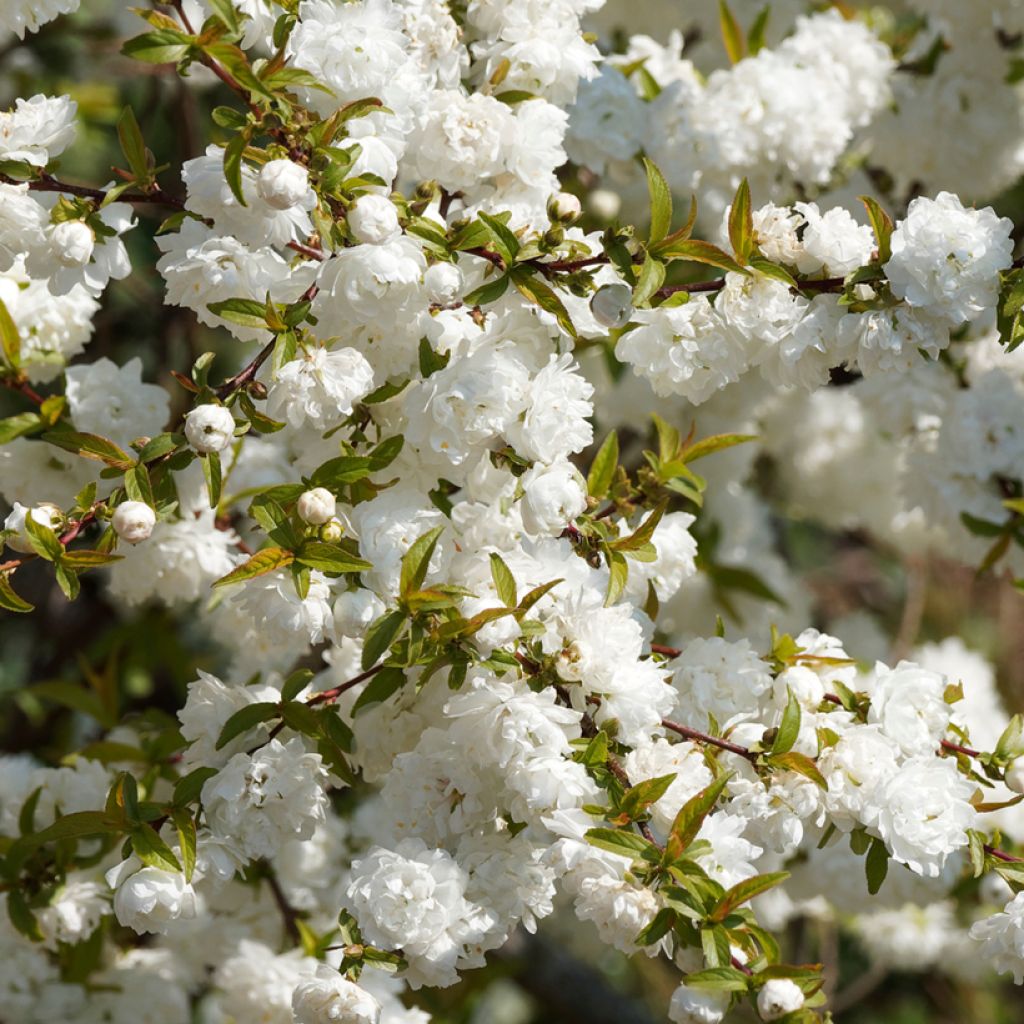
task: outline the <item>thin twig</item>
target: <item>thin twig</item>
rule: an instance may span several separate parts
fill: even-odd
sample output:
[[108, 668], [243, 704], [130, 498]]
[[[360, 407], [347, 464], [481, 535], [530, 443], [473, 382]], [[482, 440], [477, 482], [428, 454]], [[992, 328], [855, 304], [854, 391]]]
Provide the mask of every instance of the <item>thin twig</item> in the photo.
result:
[[747, 748], [719, 737], [712, 736], [668, 719], [663, 719], [661, 723], [663, 727], [693, 741], [707, 744], [743, 757], [753, 763], [757, 761], [758, 755]]

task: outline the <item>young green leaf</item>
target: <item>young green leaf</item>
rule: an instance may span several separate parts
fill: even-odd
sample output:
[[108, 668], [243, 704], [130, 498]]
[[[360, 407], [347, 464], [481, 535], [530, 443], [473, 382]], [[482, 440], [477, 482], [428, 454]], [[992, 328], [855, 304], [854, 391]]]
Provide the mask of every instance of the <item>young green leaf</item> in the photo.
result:
[[400, 593], [404, 596], [421, 589], [428, 571], [430, 561], [440, 537], [444, 530], [444, 526], [438, 526], [419, 537], [410, 547], [401, 560]]
[[673, 212], [671, 191], [661, 171], [653, 162], [644, 157], [643, 162], [646, 173], [650, 204], [650, 229], [649, 242], [653, 245], [665, 238], [670, 231]]
[[290, 565], [295, 559], [294, 553], [278, 547], [269, 547], [255, 553], [247, 561], [213, 583], [214, 587], [224, 586], [245, 581]]
[[800, 705], [792, 691], [787, 686], [787, 704], [771, 748], [772, 754], [784, 754], [790, 751], [794, 745], [799, 735], [802, 715]]
[[374, 666], [390, 647], [393, 642], [399, 635], [406, 622], [406, 613], [400, 610], [394, 610], [382, 616], [371, 625], [365, 637], [361, 660], [361, 664], [364, 671]]
[[228, 718], [221, 730], [215, 746], [215, 750], [220, 750], [238, 736], [273, 718], [278, 717], [280, 712], [279, 705], [273, 702], [258, 702], [242, 707]]
[[738, 63], [746, 54], [746, 40], [738, 21], [725, 0], [719, 0], [719, 16], [721, 33], [727, 56], [732, 64]]
[[744, 177], [735, 194], [730, 211], [728, 225], [729, 238], [738, 262], [742, 264], [748, 263], [755, 248], [750, 192], [748, 180]]
[[18, 329], [5, 303], [0, 299], [0, 350], [6, 363], [12, 368], [17, 369], [21, 364], [21, 341]]
[[613, 430], [608, 434], [594, 458], [587, 477], [588, 493], [594, 498], [603, 499], [607, 494], [612, 484], [619, 459], [619, 445], [617, 432]]
[[490, 566], [492, 578], [498, 598], [506, 608], [514, 608], [517, 604], [517, 591], [515, 579], [511, 571], [499, 554], [492, 552], [490, 556]]

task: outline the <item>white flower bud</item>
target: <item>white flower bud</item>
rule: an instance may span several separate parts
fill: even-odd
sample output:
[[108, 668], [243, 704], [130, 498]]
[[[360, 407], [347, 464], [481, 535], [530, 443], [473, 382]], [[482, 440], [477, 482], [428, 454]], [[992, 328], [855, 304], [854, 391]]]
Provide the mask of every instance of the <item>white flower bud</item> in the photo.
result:
[[603, 220], [612, 220], [619, 215], [621, 207], [621, 198], [619, 194], [609, 189], [596, 189], [587, 196], [588, 207], [591, 213]]
[[221, 452], [233, 442], [235, 422], [230, 410], [223, 406], [212, 404], [205, 404], [195, 408], [186, 415], [184, 432], [189, 443], [197, 453]]
[[4, 523], [4, 530], [16, 531], [17, 535], [9, 537], [6, 541], [7, 546], [16, 552], [29, 553], [33, 551], [25, 526], [26, 516], [30, 514], [34, 522], [40, 525], [52, 528], [54, 523], [53, 514], [48, 506], [39, 506], [30, 509], [15, 501], [11, 511]]
[[277, 159], [269, 162], [262, 167], [256, 182], [256, 192], [263, 201], [276, 210], [287, 210], [299, 204], [309, 191], [308, 171], [304, 167], [288, 159]]
[[295, 987], [292, 997], [292, 1011], [296, 1024], [378, 1024], [381, 1014], [380, 1004], [369, 992], [344, 978], [337, 970], [325, 964], [319, 964], [315, 977], [304, 979]]
[[668, 1012], [668, 1018], [676, 1024], [719, 1024], [723, 1019], [730, 1003], [730, 993], [711, 990], [706, 990], [690, 987], [683, 983], [673, 993]]
[[1006, 770], [1005, 775], [1005, 784], [1012, 791], [1016, 793], [1024, 793], [1024, 758], [1018, 758], [1011, 763]]
[[551, 220], [566, 223], [571, 223], [579, 218], [582, 212], [581, 202], [574, 194], [562, 191], [550, 196], [547, 206], [548, 215]]
[[119, 538], [133, 545], [149, 538], [156, 522], [156, 516], [154, 510], [144, 502], [136, 501], [126, 501], [117, 506], [112, 517], [112, 525]]
[[767, 981], [758, 994], [757, 1001], [758, 1013], [764, 1021], [774, 1021], [801, 1008], [804, 1003], [804, 994], [792, 979], [778, 978]]
[[381, 615], [385, 609], [383, 602], [371, 590], [360, 589], [341, 593], [334, 604], [333, 614], [336, 632], [339, 636], [356, 637], [363, 635], [371, 623]]
[[592, 297], [590, 305], [591, 311], [598, 323], [607, 328], [618, 328], [624, 326], [629, 320], [633, 310], [632, 301], [632, 292], [626, 285], [620, 284], [602, 286]]
[[186, 882], [182, 873], [146, 866], [134, 871], [140, 862], [135, 858], [130, 858], [108, 872], [106, 877], [108, 885], [115, 889], [113, 904], [115, 916], [120, 924], [140, 934], [145, 932], [166, 933], [168, 924], [180, 918], [195, 918], [197, 911], [196, 897], [192, 885]]
[[91, 228], [84, 221], [70, 220], [55, 225], [51, 234], [51, 246], [57, 260], [62, 266], [74, 268], [87, 265], [92, 257], [95, 245], [95, 236]]
[[423, 277], [424, 285], [431, 301], [441, 304], [446, 304], [457, 299], [461, 292], [464, 282], [461, 270], [454, 264], [439, 261], [428, 268]]
[[335, 515], [336, 507], [336, 499], [330, 491], [322, 487], [316, 487], [301, 494], [297, 502], [297, 511], [300, 518], [305, 522], [312, 525], [324, 525]]
[[543, 536], [557, 534], [586, 509], [586, 486], [579, 472], [567, 460], [548, 466], [536, 465], [522, 477], [524, 495], [521, 504], [521, 512], [524, 526], [530, 533]]
[[397, 210], [392, 202], [386, 197], [375, 194], [366, 194], [358, 198], [348, 212], [347, 221], [349, 229], [354, 237], [360, 242], [371, 244], [382, 244], [394, 238], [400, 231]]

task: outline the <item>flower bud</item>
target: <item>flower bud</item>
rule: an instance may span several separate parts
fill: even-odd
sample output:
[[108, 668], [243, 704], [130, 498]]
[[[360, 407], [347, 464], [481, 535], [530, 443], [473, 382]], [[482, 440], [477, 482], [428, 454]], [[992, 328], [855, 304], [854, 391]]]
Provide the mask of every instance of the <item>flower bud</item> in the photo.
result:
[[225, 407], [211, 403], [198, 406], [186, 415], [184, 432], [189, 443], [195, 451], [202, 454], [222, 451], [233, 442], [235, 422], [230, 410]]
[[456, 265], [445, 262], [439, 262], [430, 266], [425, 273], [423, 279], [426, 290], [431, 301], [441, 304], [446, 304], [456, 300], [460, 294], [464, 283], [462, 272]]
[[334, 516], [336, 509], [336, 499], [330, 491], [322, 487], [316, 487], [301, 494], [297, 502], [297, 511], [300, 518], [305, 522], [312, 525], [324, 525]]
[[589, 210], [599, 219], [609, 221], [617, 217], [621, 208], [621, 198], [618, 193], [608, 189], [597, 189], [590, 193], [587, 200]]
[[34, 550], [28, 538], [28, 534], [25, 525], [26, 517], [30, 514], [34, 522], [39, 525], [52, 528], [54, 524], [54, 516], [49, 506], [38, 506], [31, 509], [15, 501], [11, 511], [4, 523], [4, 530], [16, 531], [16, 536], [9, 537], [6, 541], [7, 546], [13, 550], [22, 553], [30, 553]]
[[374, 194], [366, 194], [358, 198], [348, 212], [347, 221], [350, 232], [360, 242], [370, 244], [381, 244], [390, 240], [399, 232], [399, 223], [397, 210], [390, 200], [382, 196]]
[[1024, 793], [1024, 758], [1018, 758], [1011, 763], [1006, 770], [1005, 775], [1005, 784], [1012, 791], [1016, 793]]
[[72, 268], [85, 266], [90, 262], [95, 246], [95, 236], [92, 230], [85, 222], [78, 220], [68, 220], [55, 225], [51, 234], [51, 246], [57, 260], [62, 266]]
[[690, 987], [683, 983], [676, 990], [671, 999], [668, 1014], [669, 1019], [676, 1024], [719, 1024], [723, 1019], [730, 1003], [730, 996], [728, 992], [701, 989]]
[[550, 220], [570, 224], [579, 218], [582, 212], [582, 208], [579, 198], [572, 194], [564, 191], [554, 194], [548, 199], [547, 212]]
[[325, 964], [319, 964], [314, 977], [302, 979], [294, 990], [292, 997], [292, 1012], [296, 1024], [378, 1024], [381, 1014], [380, 1004], [369, 992], [343, 977], [338, 970]]
[[758, 1012], [763, 1021], [774, 1021], [801, 1008], [804, 1003], [804, 996], [802, 991], [791, 979], [777, 978], [767, 981], [758, 994], [757, 1001]]
[[288, 210], [301, 202], [309, 192], [308, 172], [304, 167], [288, 159], [276, 159], [265, 164], [260, 171], [256, 183], [256, 192], [263, 201], [276, 210]]
[[340, 541], [344, 535], [344, 527], [338, 518], [332, 518], [321, 526], [318, 534], [320, 539], [326, 543], [336, 543]]
[[590, 305], [591, 311], [598, 323], [605, 327], [613, 329], [623, 327], [629, 320], [633, 310], [632, 301], [632, 291], [624, 284], [613, 284], [600, 287], [592, 298]]
[[133, 545], [149, 538], [151, 534], [156, 521], [156, 516], [154, 510], [144, 502], [136, 501], [126, 501], [117, 506], [112, 517], [112, 527], [121, 539]]

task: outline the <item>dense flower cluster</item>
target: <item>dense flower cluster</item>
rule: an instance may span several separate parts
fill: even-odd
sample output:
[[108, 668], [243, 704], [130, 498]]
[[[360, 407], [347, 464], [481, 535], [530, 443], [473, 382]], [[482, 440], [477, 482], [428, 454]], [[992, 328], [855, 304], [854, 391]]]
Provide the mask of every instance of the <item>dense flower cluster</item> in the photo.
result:
[[[219, 647], [218, 670], [198, 672], [176, 717], [101, 718], [105, 733], [57, 768], [24, 756], [0, 758], [0, 855], [10, 919], [0, 922], [0, 1005], [13, 1021], [186, 1021], [375, 1024], [425, 1024], [406, 991], [453, 985], [522, 929], [530, 933], [562, 903], [616, 951], [664, 958], [679, 970], [668, 1019], [713, 1024], [744, 1000], [762, 1021], [814, 1022], [824, 1001], [818, 972], [787, 964], [767, 932], [800, 915], [848, 920], [872, 957], [913, 970], [963, 952], [1024, 979], [1024, 869], [995, 829], [1019, 827], [1024, 726], [1002, 707], [989, 666], [955, 640], [891, 657], [812, 627], [807, 595], [774, 549], [765, 504], [752, 485], [755, 458], [774, 465], [788, 512], [921, 552], [949, 547], [1023, 571], [1024, 429], [1020, 425], [1023, 284], [1010, 220], [946, 191], [941, 152], [893, 220], [878, 201], [848, 202], [857, 167], [950, 75], [972, 76], [957, 45], [917, 82], [898, 77], [938, 33], [966, 39], [958, 5], [942, 4], [903, 53], [876, 20], [827, 12], [791, 18], [784, 34], [744, 39], [727, 4], [722, 17], [732, 64], [701, 73], [676, 32], [665, 44], [636, 33], [617, 54], [598, 49], [617, 13], [595, 0], [208, 0], [154, 9], [124, 53], [224, 89], [212, 143], [172, 172], [157, 168], [130, 111], [117, 124], [126, 167], [100, 189], [64, 183], [53, 161], [75, 144], [77, 107], [70, 97], [23, 96], [0, 116], [0, 380], [24, 408], [0, 422], [0, 495], [6, 504], [0, 607], [31, 613], [19, 589], [25, 562], [40, 561], [71, 600], [88, 570], [117, 610], [161, 606]], [[93, 319], [111, 283], [127, 279], [139, 208], [164, 205], [170, 215], [156, 238], [165, 304], [221, 335], [232, 373], [200, 354], [187, 374], [145, 382], [143, 359], [89, 358]], [[13, 3], [0, 26], [20, 38], [77, 5]], [[614, 222], [646, 193], [638, 230]], [[685, 226], [675, 198], [699, 196]]]

